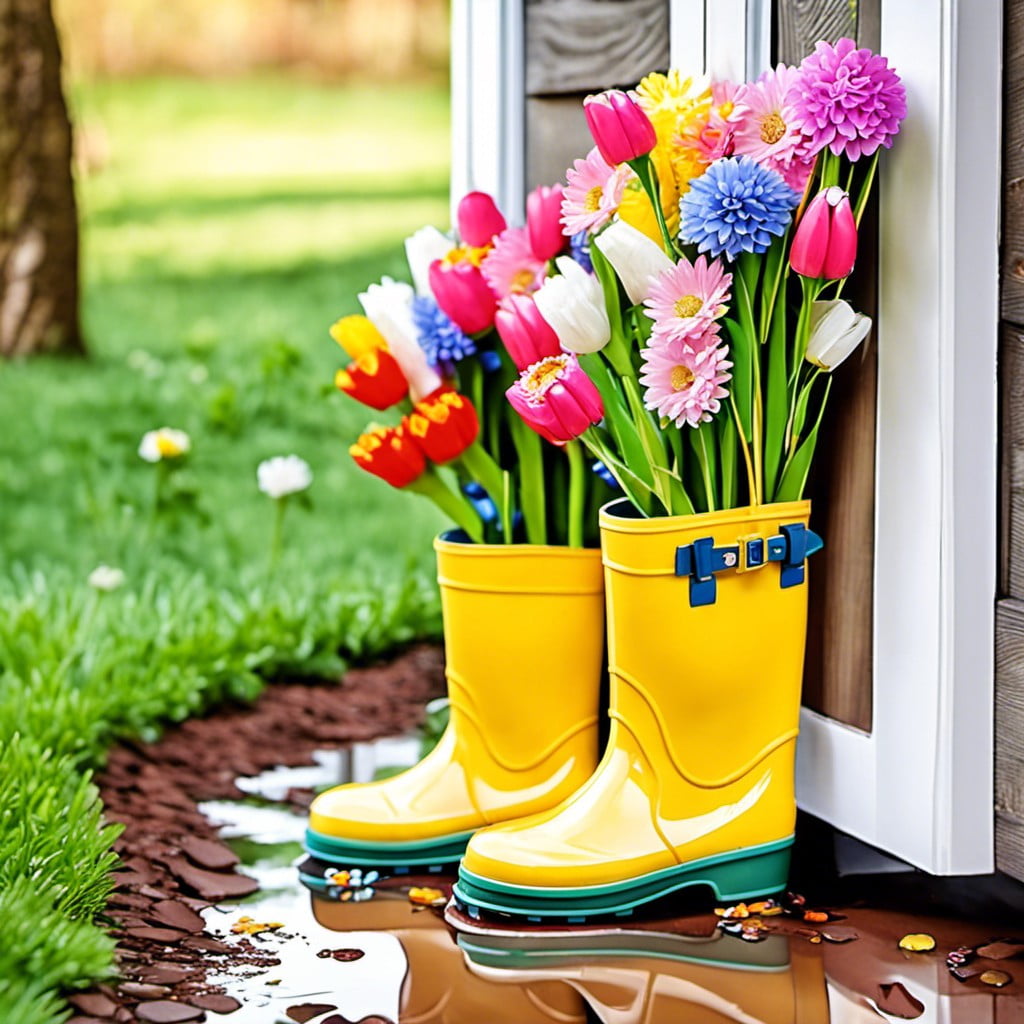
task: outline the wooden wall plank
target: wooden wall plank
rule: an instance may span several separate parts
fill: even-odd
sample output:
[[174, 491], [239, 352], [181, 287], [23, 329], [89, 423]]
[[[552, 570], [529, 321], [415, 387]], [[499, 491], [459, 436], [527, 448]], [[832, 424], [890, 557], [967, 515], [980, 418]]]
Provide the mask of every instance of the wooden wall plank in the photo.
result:
[[526, 149], [526, 186], [528, 190], [538, 185], [551, 185], [565, 180], [566, 169], [574, 158], [585, 156], [593, 146], [593, 141], [586, 124], [582, 106], [585, 92], [562, 96], [526, 97], [527, 144]]
[[784, 0], [776, 5], [776, 41], [777, 59], [790, 64], [798, 64], [807, 52], [809, 44], [821, 39], [834, 41], [842, 37], [858, 38], [858, 9], [860, 5], [856, 0]]
[[1005, 99], [1004, 114], [1004, 153], [1003, 176], [1004, 182], [1002, 268], [1002, 318], [1014, 323], [1024, 325], [1024, 3], [1005, 2], [1004, 55]]
[[996, 826], [996, 864], [999, 869], [1024, 882], [1024, 601], [1010, 598], [998, 602], [996, 619], [995, 800]]
[[1024, 330], [1004, 324], [1001, 340], [1000, 354], [1001, 376], [1001, 428], [1002, 496], [1003, 516], [1001, 542], [1004, 556], [1003, 594], [1024, 600]]
[[527, 68], [526, 92], [532, 96], [595, 92], [609, 87], [633, 85], [649, 71], [667, 69], [669, 62], [669, 5], [667, 0], [528, 0], [525, 11]]

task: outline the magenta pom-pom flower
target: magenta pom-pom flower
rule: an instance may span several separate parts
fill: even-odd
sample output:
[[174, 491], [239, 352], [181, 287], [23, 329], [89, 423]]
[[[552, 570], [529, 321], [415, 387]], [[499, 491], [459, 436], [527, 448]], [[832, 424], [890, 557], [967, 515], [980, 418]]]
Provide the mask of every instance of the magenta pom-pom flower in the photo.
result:
[[907, 112], [905, 87], [885, 58], [866, 49], [858, 49], [854, 40], [843, 38], [834, 45], [819, 41], [814, 52], [803, 60], [787, 96], [804, 135], [808, 137], [810, 153], [816, 153], [828, 146], [835, 155], [843, 154], [851, 161], [874, 154], [879, 147], [889, 148]]
[[577, 438], [592, 425], [600, 422], [604, 414], [600, 393], [582, 368], [575, 354], [565, 353], [544, 358], [521, 372], [520, 379], [506, 391], [507, 398], [528, 426], [550, 442], [560, 445]]
[[652, 338], [650, 346], [640, 351], [643, 361], [639, 380], [644, 389], [644, 406], [679, 427], [687, 424], [694, 428], [709, 420], [720, 411], [721, 401], [729, 396], [723, 385], [731, 379], [727, 347], [716, 344], [717, 336], [711, 334], [704, 345], [698, 345], [696, 350], [677, 341]]
[[657, 136], [653, 124], [636, 99], [628, 93], [618, 90], [607, 90], [599, 94], [587, 96], [584, 102], [584, 112], [590, 132], [602, 156], [612, 166], [634, 160], [650, 153], [657, 143]]

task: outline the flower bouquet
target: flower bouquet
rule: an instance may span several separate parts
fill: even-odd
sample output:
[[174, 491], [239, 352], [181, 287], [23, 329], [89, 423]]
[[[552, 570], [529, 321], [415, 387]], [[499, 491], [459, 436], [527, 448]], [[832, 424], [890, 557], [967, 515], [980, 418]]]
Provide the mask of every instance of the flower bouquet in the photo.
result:
[[[807, 613], [806, 560], [822, 543], [809, 527], [810, 502], [802, 501], [834, 370], [867, 335], [871, 323], [842, 297], [857, 256], [857, 235], [883, 149], [890, 147], [906, 113], [905, 88], [886, 60], [844, 38], [834, 45], [821, 41], [799, 67], [780, 66], [740, 85], [671, 73], [648, 75], [631, 94], [615, 90], [586, 98], [584, 112], [596, 146], [567, 172], [561, 219], [576, 256], [562, 255], [532, 299], [564, 349], [525, 368], [507, 393], [514, 408], [543, 436], [558, 386], [575, 388], [581, 375], [595, 386], [604, 413], [573, 433], [614, 477], [625, 494], [599, 513], [607, 606], [612, 725], [608, 749], [596, 773], [569, 801], [544, 814], [483, 830], [469, 843], [454, 896], [473, 915], [494, 911], [548, 920], [620, 913], [689, 885], [706, 884], [726, 903], [785, 888], [795, 819], [794, 767]], [[646, 200], [643, 218], [623, 216], [624, 206]]]

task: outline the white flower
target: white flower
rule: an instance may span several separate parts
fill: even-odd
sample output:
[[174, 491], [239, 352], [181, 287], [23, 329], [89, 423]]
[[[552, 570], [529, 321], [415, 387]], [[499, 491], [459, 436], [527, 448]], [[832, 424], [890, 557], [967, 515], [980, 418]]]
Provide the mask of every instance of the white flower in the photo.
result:
[[620, 220], [615, 220], [599, 234], [593, 238], [593, 242], [614, 268], [633, 304], [640, 304], [647, 296], [652, 277], [672, 268], [674, 264], [662, 247], [632, 225]]
[[560, 256], [555, 260], [561, 275], [549, 277], [533, 297], [544, 320], [554, 329], [564, 350], [579, 354], [595, 352], [604, 348], [610, 339], [610, 326], [600, 282], [568, 256]]
[[407, 260], [417, 295], [432, 295], [429, 283], [429, 266], [436, 259], [443, 259], [456, 245], [450, 238], [431, 225], [420, 228], [405, 240], [405, 248]]
[[87, 581], [90, 586], [101, 591], [113, 591], [123, 585], [126, 579], [125, 573], [119, 568], [108, 566], [100, 563], [89, 575]]
[[831, 300], [813, 302], [810, 318], [810, 334], [805, 355], [806, 360], [829, 373], [851, 354], [865, 338], [871, 329], [871, 318], [855, 312], [845, 300]]
[[426, 355], [418, 343], [418, 335], [412, 315], [413, 288], [409, 284], [384, 276], [379, 284], [372, 284], [358, 296], [367, 318], [376, 326], [387, 342], [390, 351], [398, 363], [410, 387], [411, 398], [416, 402], [437, 389], [443, 381], [427, 361]]
[[309, 464], [299, 456], [293, 454], [285, 456], [276, 456], [261, 462], [257, 469], [258, 489], [275, 500], [307, 489], [312, 482], [313, 477]]
[[156, 463], [166, 459], [177, 459], [191, 450], [191, 442], [188, 434], [181, 430], [168, 427], [163, 427], [157, 430], [150, 431], [143, 435], [138, 450], [139, 456], [149, 463]]

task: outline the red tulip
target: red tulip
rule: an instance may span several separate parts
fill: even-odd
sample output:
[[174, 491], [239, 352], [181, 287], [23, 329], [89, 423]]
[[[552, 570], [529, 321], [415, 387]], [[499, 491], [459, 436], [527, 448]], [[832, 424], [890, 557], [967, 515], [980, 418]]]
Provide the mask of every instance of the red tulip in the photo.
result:
[[459, 235], [463, 242], [475, 247], [481, 247], [490, 245], [494, 237], [506, 228], [507, 223], [491, 196], [485, 192], [474, 191], [467, 194], [460, 200], [457, 211], [457, 223]]
[[582, 368], [574, 354], [566, 353], [544, 359], [523, 372], [517, 382], [507, 389], [506, 394], [509, 401], [527, 425], [547, 440], [560, 445], [577, 438], [591, 426], [603, 418], [604, 412], [600, 393]]
[[629, 94], [619, 90], [608, 90], [597, 95], [588, 96], [584, 101], [584, 111], [590, 132], [602, 156], [609, 165], [613, 166], [634, 160], [651, 152], [657, 141], [655, 129], [647, 115]]
[[335, 385], [347, 394], [366, 405], [377, 410], [386, 410], [408, 395], [409, 387], [401, 368], [394, 356], [385, 348], [362, 354], [345, 369], [339, 370], [335, 377]]
[[857, 249], [857, 228], [848, 194], [836, 185], [820, 192], [812, 199], [797, 226], [790, 251], [790, 267], [804, 277], [834, 280], [847, 277], [854, 267]]
[[453, 263], [436, 259], [429, 267], [429, 283], [437, 303], [453, 322], [467, 334], [476, 334], [488, 329], [493, 325], [497, 300], [487, 283], [479, 267], [468, 261]]
[[413, 412], [404, 419], [406, 433], [420, 449], [426, 457], [436, 464], [443, 464], [461, 456], [476, 439], [479, 433], [479, 421], [472, 403], [462, 395], [454, 391], [443, 391], [432, 398], [417, 403]]
[[543, 358], [560, 354], [561, 348], [557, 334], [542, 316], [533, 299], [528, 295], [514, 294], [506, 297], [499, 302], [495, 318], [495, 327], [516, 367], [521, 371]]
[[403, 427], [377, 427], [360, 436], [357, 442], [348, 448], [350, 455], [361, 468], [381, 478], [396, 488], [405, 487], [420, 477], [426, 469], [426, 462], [423, 453], [404, 431]]
[[528, 237], [533, 255], [538, 259], [544, 261], [550, 260], [563, 251], [567, 240], [562, 230], [561, 217], [561, 207], [563, 192], [561, 185], [539, 186], [528, 194], [526, 204]]

